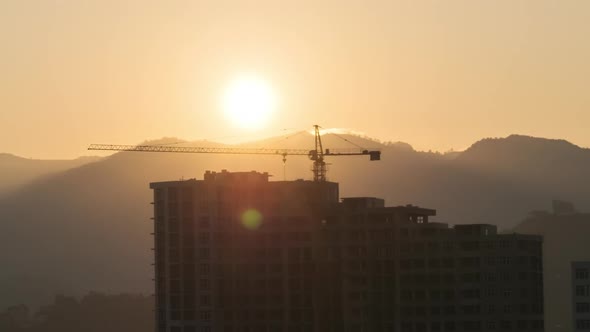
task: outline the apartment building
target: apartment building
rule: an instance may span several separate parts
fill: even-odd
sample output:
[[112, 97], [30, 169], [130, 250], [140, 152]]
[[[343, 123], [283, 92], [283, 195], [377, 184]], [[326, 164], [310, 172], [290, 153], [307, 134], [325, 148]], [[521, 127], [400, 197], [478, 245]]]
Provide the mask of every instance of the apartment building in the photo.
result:
[[305, 181], [271, 181], [265, 172], [206, 172], [203, 179], [152, 183], [154, 204], [156, 319], [158, 332], [236, 332], [371, 331], [543, 331], [542, 251], [540, 237], [513, 234], [499, 235], [493, 225], [462, 225], [453, 227], [430, 221], [437, 211], [409, 205], [386, 207], [382, 199], [368, 197], [340, 198], [338, 183]]

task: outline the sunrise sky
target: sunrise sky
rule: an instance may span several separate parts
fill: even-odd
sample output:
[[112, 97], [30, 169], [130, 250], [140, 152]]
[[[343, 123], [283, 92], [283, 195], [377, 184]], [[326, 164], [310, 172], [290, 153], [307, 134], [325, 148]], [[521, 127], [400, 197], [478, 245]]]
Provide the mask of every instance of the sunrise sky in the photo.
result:
[[[132, 143], [169, 136], [191, 139], [237, 141], [283, 133], [282, 129], [308, 129], [316, 123], [326, 127], [349, 128], [383, 140], [404, 141], [421, 150], [459, 150], [484, 137], [505, 136], [514, 133], [565, 139], [590, 148], [590, 0], [564, 0], [364, 1], [166, 1], [0, 0], [0, 151], [35, 158], [70, 158], [90, 153], [84, 149], [91, 143]], [[226, 115], [223, 98], [232, 82], [244, 75], [256, 76], [272, 90], [274, 112], [269, 113], [263, 126], [239, 126]]]

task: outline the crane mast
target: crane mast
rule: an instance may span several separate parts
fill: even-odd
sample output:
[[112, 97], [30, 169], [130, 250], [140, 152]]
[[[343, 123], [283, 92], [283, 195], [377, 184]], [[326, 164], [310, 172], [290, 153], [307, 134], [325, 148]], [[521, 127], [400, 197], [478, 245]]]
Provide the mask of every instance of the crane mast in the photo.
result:
[[315, 149], [311, 150], [301, 149], [280, 149], [258, 148], [231, 148], [209, 147], [191, 147], [173, 146], [151, 145], [124, 145], [102, 144], [91, 144], [87, 150], [113, 151], [144, 152], [192, 153], [232, 154], [245, 155], [277, 155], [283, 157], [283, 163], [288, 155], [299, 156], [308, 156], [313, 162], [312, 172], [314, 181], [319, 182], [325, 182], [327, 169], [324, 156], [349, 156], [368, 155], [371, 161], [380, 160], [381, 151], [377, 150], [357, 149], [323, 149], [320, 132], [320, 127], [314, 124], [314, 131]]
[[322, 182], [326, 180], [326, 175], [327, 169], [326, 164], [324, 160], [324, 155], [319, 126], [318, 125], [314, 125], [315, 146], [315, 150], [311, 150], [314, 152], [311, 156], [310, 154], [310, 159], [313, 160], [313, 169], [312, 169], [314, 177], [314, 181]]

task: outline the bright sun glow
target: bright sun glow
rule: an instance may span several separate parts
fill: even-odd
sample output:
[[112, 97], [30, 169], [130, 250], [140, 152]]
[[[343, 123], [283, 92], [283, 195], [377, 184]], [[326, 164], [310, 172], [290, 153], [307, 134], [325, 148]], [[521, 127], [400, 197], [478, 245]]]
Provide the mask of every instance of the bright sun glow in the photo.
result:
[[223, 101], [225, 114], [236, 125], [243, 128], [255, 129], [263, 126], [268, 122], [271, 115], [275, 111], [276, 98], [274, 92], [268, 84], [263, 80], [254, 76], [243, 76], [232, 82], [225, 93]]

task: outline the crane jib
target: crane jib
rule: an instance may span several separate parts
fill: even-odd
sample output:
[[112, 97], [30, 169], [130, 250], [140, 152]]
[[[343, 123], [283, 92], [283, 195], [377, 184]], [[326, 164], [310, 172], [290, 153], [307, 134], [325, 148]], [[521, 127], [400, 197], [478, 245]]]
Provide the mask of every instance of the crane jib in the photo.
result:
[[[229, 148], [207, 147], [178, 147], [162, 146], [140, 145], [122, 145], [100, 144], [93, 144], [88, 147], [88, 150], [109, 151], [144, 152], [186, 153], [206, 153], [229, 154], [263, 154], [270, 155], [317, 156], [318, 154], [316, 150], [294, 149], [274, 149], [252, 148]], [[365, 155], [369, 155], [372, 160], [379, 160], [381, 151], [375, 150], [375, 151], [351, 149], [326, 149], [325, 153], [321, 154], [324, 156], [342, 156]], [[378, 159], [373, 159], [374, 155]]]
[[315, 149], [310, 150], [304, 149], [281, 149], [259, 148], [238, 148], [216, 147], [167, 146], [165, 145], [124, 145], [102, 144], [91, 144], [87, 150], [113, 151], [144, 152], [187, 153], [235, 154], [238, 155], [279, 155], [283, 157], [283, 162], [285, 162], [287, 156], [308, 156], [313, 162], [313, 167], [314, 181], [322, 182], [326, 180], [326, 173], [327, 169], [324, 157], [331, 156], [348, 156], [369, 155], [369, 161], [376, 161], [381, 159], [381, 151], [377, 149], [375, 150], [369, 150], [361, 148], [357, 149], [323, 149], [320, 132], [320, 127], [315, 125]]

